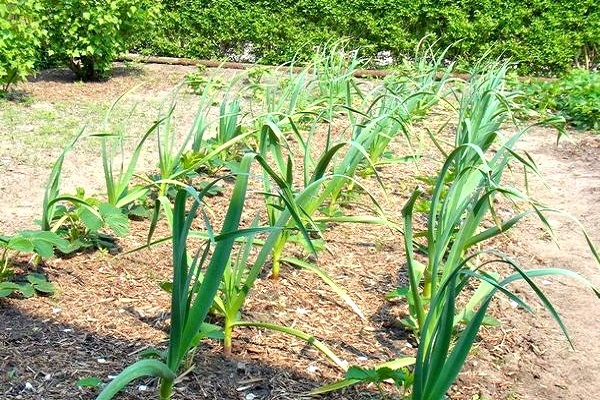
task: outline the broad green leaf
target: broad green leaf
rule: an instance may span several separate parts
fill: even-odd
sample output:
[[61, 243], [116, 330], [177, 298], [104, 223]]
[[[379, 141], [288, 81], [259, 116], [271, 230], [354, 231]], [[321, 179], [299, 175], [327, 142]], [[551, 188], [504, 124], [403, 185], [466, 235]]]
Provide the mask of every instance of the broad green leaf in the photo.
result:
[[47, 281], [47, 280], [43, 275], [39, 274], [27, 274], [27, 279], [33, 286], [36, 290], [44, 293], [51, 294], [55, 292], [55, 288], [53, 284]]
[[33, 243], [28, 239], [24, 237], [20, 236], [15, 236], [9, 240], [7, 247], [13, 250], [22, 252], [26, 252], [28, 253], [33, 251], [34, 247]]
[[20, 287], [18, 284], [11, 282], [0, 282], [0, 297], [6, 297], [10, 295], [15, 291], [20, 291]]
[[79, 212], [79, 216], [81, 220], [86, 227], [88, 229], [92, 232], [96, 232], [100, 230], [104, 224], [101, 217], [92, 211], [88, 208], [81, 208]]
[[2, 282], [0, 282], [0, 297], [5, 297], [9, 295], [14, 292], [20, 292], [25, 298], [29, 298], [35, 296], [35, 291], [32, 285], [28, 283], [3, 282]]
[[127, 235], [129, 231], [129, 220], [125, 214], [121, 210], [121, 209], [108, 203], [102, 203], [97, 207], [106, 225], [113, 231], [116, 236], [122, 237]]

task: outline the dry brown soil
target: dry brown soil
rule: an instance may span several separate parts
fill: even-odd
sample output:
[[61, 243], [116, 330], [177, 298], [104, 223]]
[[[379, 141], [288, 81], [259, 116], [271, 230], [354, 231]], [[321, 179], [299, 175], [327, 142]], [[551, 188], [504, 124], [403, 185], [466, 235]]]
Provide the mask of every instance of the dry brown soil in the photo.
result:
[[[105, 380], [139, 358], [141, 352], [149, 348], [164, 348], [168, 327], [168, 295], [157, 286], [170, 276], [170, 248], [163, 246], [127, 255], [115, 256], [99, 252], [48, 261], [42, 269], [59, 290], [54, 296], [28, 299], [0, 299], [0, 399], [94, 399], [95, 391], [74, 385], [79, 378], [95, 376]], [[403, 282], [403, 249], [401, 235], [373, 226], [337, 225], [326, 231], [327, 249], [321, 254], [317, 263], [347, 289], [368, 318], [362, 322], [312, 273], [286, 267], [277, 281], [265, 277], [258, 281], [244, 310], [245, 319], [274, 322], [306, 330], [318, 337], [350, 364], [371, 365], [396, 357], [414, 353], [412, 338], [396, 323], [404, 307], [386, 302], [383, 296]], [[523, 293], [539, 312], [532, 316], [514, 308], [508, 300], [499, 299], [492, 310], [503, 323], [500, 328], [484, 328], [461, 377], [450, 392], [451, 399], [600, 399], [600, 302], [574, 281], [552, 277], [539, 281], [560, 312], [573, 339], [574, 351], [533, 296]], [[178, 384], [175, 399], [299, 399], [308, 391], [343, 375], [311, 347], [293, 338], [267, 331], [244, 328], [235, 331], [233, 357], [224, 358], [220, 342], [204, 342], [187, 365], [190, 369]], [[600, 244], [600, 136], [573, 132], [572, 141], [556, 145], [554, 131], [536, 127], [519, 145], [537, 161], [544, 179], [532, 178], [530, 184], [537, 199], [580, 218], [594, 241]], [[0, 132], [0, 232], [8, 233], [31, 226], [38, 216], [49, 167], [23, 157], [29, 149], [17, 146], [20, 132]], [[558, 248], [534, 220], [523, 223], [497, 243], [526, 267], [565, 267], [578, 271], [600, 286], [600, 271], [590, 254], [576, 224], [557, 214], [550, 217], [558, 238]], [[66, 71], [47, 73], [19, 88], [36, 98], [32, 105], [74, 99], [111, 99], [139, 82], [152, 82], [141, 89], [148, 96], [159, 96], [192, 69], [184, 67], [146, 65], [141, 73], [123, 73], [102, 84], [75, 84]], [[381, 202], [392, 218], [398, 218], [412, 184], [413, 168], [406, 166], [386, 167], [380, 173], [390, 191], [389, 199]], [[91, 161], [97, 154], [89, 150], [73, 154], [66, 165], [66, 180], [92, 188], [102, 187], [98, 166]], [[148, 379], [136, 382], [120, 399], [152, 399], [155, 381]], [[119, 240], [124, 251], [144, 243], [148, 222], [133, 222], [130, 236]], [[363, 387], [325, 396], [336, 399], [379, 398], [373, 388]], [[225, 197], [215, 197], [210, 205], [217, 217], [225, 204]], [[365, 182], [375, 195], [380, 195], [376, 184]], [[48, 148], [48, 158], [56, 157], [58, 149]]]

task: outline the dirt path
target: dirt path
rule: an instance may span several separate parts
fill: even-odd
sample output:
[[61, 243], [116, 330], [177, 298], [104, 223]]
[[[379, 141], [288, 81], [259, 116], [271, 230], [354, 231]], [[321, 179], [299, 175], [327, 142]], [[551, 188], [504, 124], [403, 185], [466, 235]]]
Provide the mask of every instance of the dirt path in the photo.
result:
[[[552, 319], [545, 313], [533, 322], [542, 329], [532, 329], [529, 334], [532, 350], [527, 356], [523, 366], [531, 362], [530, 367], [524, 367], [518, 376], [519, 386], [527, 399], [591, 399], [600, 397], [600, 302], [592, 293], [571, 280], [551, 278], [546, 281], [545, 289], [561, 314], [573, 341], [574, 350], [572, 350]], [[519, 145], [531, 154], [538, 164], [544, 179], [545, 185], [538, 180], [532, 188], [538, 200], [571, 214], [583, 223], [595, 243], [600, 243], [600, 136], [575, 134], [574, 143], [562, 142], [558, 147], [553, 143], [554, 137], [544, 130], [535, 130]], [[535, 240], [541, 231], [532, 228], [525, 231], [521, 239], [524, 252], [532, 255], [534, 263], [544, 267], [564, 267], [575, 270], [590, 279], [596, 286], [600, 286], [600, 269], [586, 245], [577, 224], [558, 216], [551, 221], [556, 231], [560, 248], [549, 240]]]

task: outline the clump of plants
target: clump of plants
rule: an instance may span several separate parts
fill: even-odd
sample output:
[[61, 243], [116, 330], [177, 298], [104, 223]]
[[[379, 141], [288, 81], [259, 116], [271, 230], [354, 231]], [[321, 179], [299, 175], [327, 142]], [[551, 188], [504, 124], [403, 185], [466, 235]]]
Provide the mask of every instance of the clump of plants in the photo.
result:
[[[176, 377], [189, 353], [207, 333], [204, 321], [214, 302], [225, 275], [243, 273], [244, 268], [240, 266], [238, 273], [230, 269], [236, 241], [246, 241], [249, 247], [255, 234], [261, 232], [270, 232], [253, 264], [250, 274], [255, 278], [270, 253], [275, 241], [278, 230], [283, 229], [288, 219], [293, 214], [287, 213], [275, 227], [264, 229], [254, 225], [247, 228], [240, 227], [242, 213], [245, 207], [251, 162], [260, 156], [249, 153], [242, 158], [221, 232], [215, 235], [201, 206], [202, 200], [208, 189], [198, 192], [190, 187], [178, 190], [175, 200], [172, 219], [173, 263], [173, 280], [169, 287], [171, 294], [171, 327], [167, 352], [162, 360], [150, 359], [140, 360], [124, 370], [101, 391], [98, 400], [109, 400], [131, 381], [144, 376], [153, 376], [160, 379], [160, 399], [171, 399]], [[197, 216], [202, 216], [206, 225], [206, 234], [209, 239], [195, 251], [191, 252], [187, 242], [192, 231], [191, 226]], [[245, 298], [245, 293], [240, 296], [232, 296], [224, 309], [237, 313]], [[246, 282], [239, 281], [229, 289], [248, 292], [252, 284], [246, 277]], [[320, 343], [307, 334], [304, 339], [318, 347]], [[232, 329], [234, 325], [248, 325], [233, 318], [228, 329]], [[193, 202], [191, 208], [187, 211], [187, 201], [190, 196]], [[289, 333], [297, 330], [283, 328]], [[259, 324], [253, 323], [249, 325], [262, 326]]]
[[549, 81], [531, 80], [517, 85], [522, 92], [521, 102], [527, 108], [535, 110], [543, 115], [554, 114], [564, 117], [568, 124], [579, 130], [591, 130], [600, 133], [600, 72], [581, 69], [574, 69], [556, 80]]
[[83, 129], [65, 148], [58, 158], [53, 167], [46, 188], [42, 208], [42, 216], [40, 224], [43, 231], [58, 233], [62, 237], [69, 241], [70, 245], [68, 252], [90, 248], [110, 248], [115, 247], [114, 238], [102, 230], [107, 227], [118, 236], [123, 236], [128, 232], [129, 220], [122, 210], [115, 205], [94, 197], [86, 196], [84, 188], [78, 188], [75, 194], [66, 194], [61, 191], [61, 175], [65, 157], [83, 134]]
[[[390, 298], [402, 298], [408, 306], [408, 315], [401, 322], [415, 333], [418, 343], [417, 357], [404, 357], [368, 370], [351, 368], [342, 381], [318, 389], [313, 393], [324, 393], [358, 383], [377, 382], [389, 378], [405, 390], [403, 398], [414, 400], [442, 400], [461, 370], [482, 325], [498, 323], [485, 313], [495, 295], [501, 293], [529, 312], [530, 307], [508, 287], [511, 283], [521, 280], [527, 283], [553, 317], [568, 338], [566, 328], [552, 304], [535, 282], [533, 278], [549, 275], [560, 275], [576, 279], [592, 289], [599, 298], [600, 292], [574, 271], [556, 268], [524, 269], [508, 255], [489, 247], [489, 241], [509, 230], [528, 215], [537, 215], [549, 230], [544, 214], [551, 211], [537, 203], [516, 187], [505, 184], [502, 178], [510, 163], [520, 163], [526, 169], [536, 171], [530, 157], [517, 154], [514, 147], [526, 130], [521, 130], [511, 136], [504, 136], [501, 127], [510, 114], [510, 94], [504, 90], [506, 66], [476, 75], [464, 86], [458, 99], [459, 115], [454, 146], [448, 151], [443, 150], [443, 164], [440, 171], [431, 181], [433, 186], [427, 197], [426, 218], [417, 219], [427, 221], [424, 228], [413, 225], [417, 215], [415, 204], [426, 193], [424, 189], [416, 188], [403, 210], [404, 226], [403, 232], [407, 261], [408, 285], [390, 294]], [[521, 212], [502, 220], [495, 207], [501, 197]], [[585, 237], [596, 259], [600, 264], [600, 257], [585, 232]], [[485, 227], [485, 221], [495, 221], [491, 227]], [[443, 145], [437, 141], [436, 146], [442, 151]], [[390, 371], [399, 370], [399, 374], [393, 375]]]
[[28, 264], [31, 265], [37, 265], [41, 259], [53, 257], [55, 248], [67, 252], [70, 246], [69, 242], [52, 232], [23, 230], [11, 236], [0, 236], [0, 297], [6, 297], [15, 293], [19, 293], [26, 298], [34, 296], [38, 292], [51, 295], [55, 290], [54, 286], [46, 280], [44, 275], [37, 273], [30, 273], [26, 274], [20, 279], [16, 279], [14, 271], [13, 264], [20, 254], [31, 254], [32, 256]]
[[207, 92], [206, 95], [214, 97], [217, 92], [225, 87], [225, 82], [219, 77], [208, 75], [207, 67], [198, 63], [196, 71], [193, 72], [186, 75], [185, 82], [193, 93], [202, 96]]

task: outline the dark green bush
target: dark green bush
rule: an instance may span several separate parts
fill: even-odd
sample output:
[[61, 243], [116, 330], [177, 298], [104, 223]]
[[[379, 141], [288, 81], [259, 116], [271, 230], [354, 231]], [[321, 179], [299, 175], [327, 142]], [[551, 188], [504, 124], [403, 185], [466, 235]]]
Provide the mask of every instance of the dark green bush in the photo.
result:
[[519, 63], [520, 72], [552, 75], [564, 72], [577, 63], [595, 64], [599, 62], [598, 50], [600, 46], [600, 2], [593, 0], [373, 0], [284, 0], [277, 2], [262, 0], [222, 0], [217, 2], [205, 0], [162, 0], [164, 11], [156, 31], [137, 44], [137, 50], [154, 54], [211, 58], [239, 58], [245, 48], [252, 44], [252, 52], [260, 62], [277, 64], [287, 62], [295, 56], [302, 60], [310, 59], [312, 47], [343, 38], [350, 38], [349, 47], [363, 47], [361, 56], [371, 57], [382, 51], [389, 51], [397, 60], [404, 56], [413, 54], [415, 46], [423, 36], [430, 35], [437, 40], [437, 46], [444, 48], [458, 41], [447, 53], [448, 57], [468, 67], [488, 52], [494, 57], [507, 57]]
[[41, 8], [35, 0], [3, 0], [0, 4], [0, 91], [7, 91], [12, 83], [25, 79], [33, 70], [38, 47], [44, 34], [40, 21]]
[[96, 80], [106, 78], [111, 70], [111, 63], [119, 53], [125, 50], [135, 41], [140, 41], [140, 38], [152, 24], [158, 9], [151, 0], [44, 0], [45, 23], [49, 38], [47, 52], [49, 56], [55, 56], [72, 69], [80, 79], [89, 80]]

